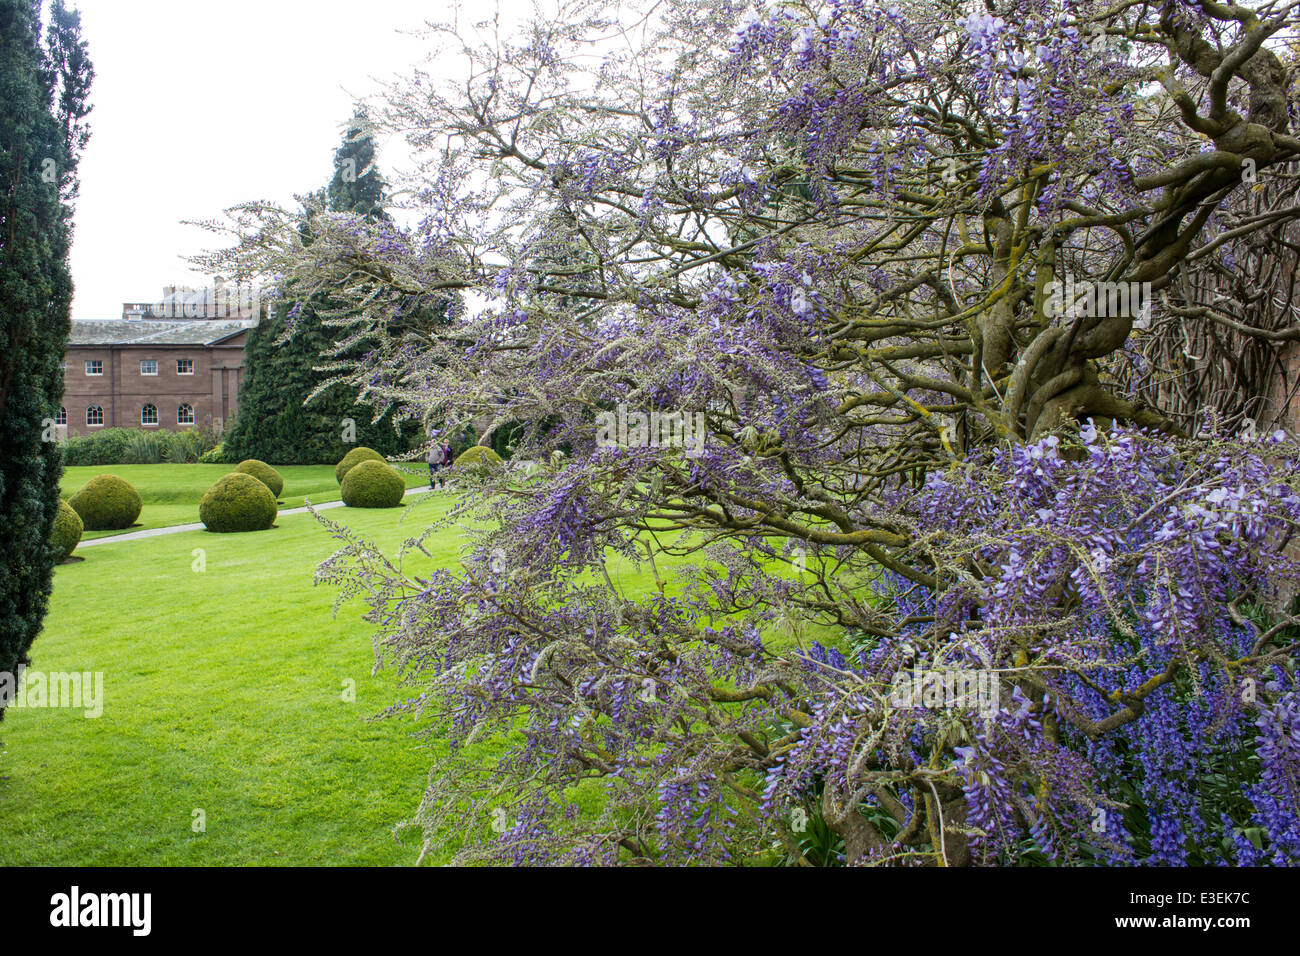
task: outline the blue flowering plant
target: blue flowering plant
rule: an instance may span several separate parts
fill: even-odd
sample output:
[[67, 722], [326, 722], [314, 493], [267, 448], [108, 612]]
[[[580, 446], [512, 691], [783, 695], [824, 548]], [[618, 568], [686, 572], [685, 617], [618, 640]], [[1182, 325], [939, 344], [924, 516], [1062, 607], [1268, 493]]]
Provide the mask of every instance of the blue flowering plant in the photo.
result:
[[[1290, 6], [1175, 1], [1138, 5], [1034, 0], [969, 8], [935, 0], [662, 4], [637, 12], [600, 1], [573, 3], [512, 33], [434, 27], [433, 52], [461, 54], [472, 69], [451, 84], [417, 71], [371, 112], [422, 157], [400, 196], [407, 228], [252, 204], [231, 210], [235, 243], [202, 261], [209, 272], [265, 275], [327, 294], [353, 348], [338, 361], [363, 398], [457, 433], [473, 420], [486, 444], [497, 427], [519, 427], [510, 469], [466, 477], [460, 506], [447, 518], [467, 535], [459, 567], [417, 571], [421, 535], [391, 555], [326, 521], [341, 543], [318, 577], [369, 602], [377, 652], [412, 684], [411, 711], [448, 746], [411, 821], [462, 862], [975, 864], [1296, 863], [1296, 444], [1272, 425], [1177, 407], [1177, 369], [1130, 390], [1134, 335], [1206, 333], [1230, 313], [1190, 306], [1188, 280], [1224, 247], [1290, 227], [1300, 203], [1248, 214], [1233, 198], [1261, 183], [1285, 195], [1300, 148], [1282, 38], [1298, 24]], [[461, 290], [466, 310], [450, 325], [381, 336], [412, 296]], [[666, 412], [701, 422], [691, 446], [627, 437]], [[616, 411], [628, 440], [602, 441], [600, 423]]]

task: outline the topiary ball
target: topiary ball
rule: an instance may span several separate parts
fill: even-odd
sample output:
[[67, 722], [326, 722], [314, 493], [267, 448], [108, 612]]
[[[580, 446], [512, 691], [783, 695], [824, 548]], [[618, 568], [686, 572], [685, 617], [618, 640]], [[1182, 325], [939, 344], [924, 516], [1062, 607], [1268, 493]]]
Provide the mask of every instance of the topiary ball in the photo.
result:
[[494, 450], [487, 446], [477, 445], [464, 450], [460, 456], [455, 459], [454, 466], [458, 469], [477, 472], [489, 472], [503, 465], [503, 460]]
[[69, 500], [69, 504], [82, 521], [85, 530], [116, 530], [128, 528], [136, 521], [142, 509], [142, 498], [129, 483], [117, 476], [106, 474], [94, 477]]
[[360, 446], [350, 450], [336, 466], [336, 479], [341, 485], [347, 472], [361, 461], [374, 460], [386, 463], [386, 459], [376, 451], [366, 447]]
[[55, 563], [61, 563], [69, 557], [79, 543], [84, 529], [82, 520], [66, 501], [60, 500], [58, 509], [53, 525], [50, 542], [55, 555]]
[[405, 481], [397, 471], [383, 461], [363, 460], [348, 471], [341, 484], [342, 499], [346, 506], [364, 508], [389, 508], [399, 506], [405, 493]]
[[199, 510], [201, 520], [208, 531], [222, 533], [257, 531], [270, 528], [276, 519], [278, 511], [275, 499], [270, 490], [263, 482], [244, 472], [233, 472], [222, 477], [203, 495]]
[[251, 459], [240, 462], [234, 471], [248, 474], [259, 480], [268, 487], [274, 497], [279, 498], [284, 483], [282, 476], [273, 468], [260, 460]]

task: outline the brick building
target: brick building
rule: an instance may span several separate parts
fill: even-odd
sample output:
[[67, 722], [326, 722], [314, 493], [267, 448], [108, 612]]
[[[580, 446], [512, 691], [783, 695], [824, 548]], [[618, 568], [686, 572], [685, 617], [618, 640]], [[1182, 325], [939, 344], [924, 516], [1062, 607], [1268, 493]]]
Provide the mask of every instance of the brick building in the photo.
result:
[[85, 435], [106, 427], [177, 429], [210, 426], [219, 429], [234, 416], [244, 365], [244, 344], [257, 319], [181, 319], [165, 321], [139, 318], [100, 321], [73, 321], [64, 366], [64, 397], [55, 422], [65, 435]]
[[1293, 436], [1300, 436], [1300, 343], [1291, 342], [1279, 356], [1279, 365], [1269, 390], [1267, 412], [1261, 427], [1268, 429], [1279, 427], [1290, 431]]

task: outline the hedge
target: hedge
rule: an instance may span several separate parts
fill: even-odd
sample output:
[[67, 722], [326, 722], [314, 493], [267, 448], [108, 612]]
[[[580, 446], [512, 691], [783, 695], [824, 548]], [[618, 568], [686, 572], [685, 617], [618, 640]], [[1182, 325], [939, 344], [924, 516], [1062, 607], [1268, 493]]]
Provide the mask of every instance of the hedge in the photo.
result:
[[80, 542], [84, 529], [82, 520], [74, 509], [65, 501], [61, 500], [53, 524], [50, 543], [55, 553], [55, 563], [61, 563], [69, 557]]
[[203, 496], [199, 510], [201, 520], [209, 532], [226, 533], [266, 530], [272, 526], [278, 514], [276, 501], [269, 488], [261, 481], [249, 474], [241, 472], [232, 472], [219, 479]]
[[278, 499], [283, 488], [283, 478], [274, 468], [257, 459], [249, 459], [239, 463], [234, 471], [248, 474], [259, 480], [268, 487], [274, 497]]
[[199, 461], [218, 445], [214, 430], [204, 427], [179, 431], [114, 428], [99, 430], [90, 435], [70, 437], [59, 444], [66, 466], [96, 466], [126, 464], [150, 464], [163, 462], [190, 463]]
[[405, 493], [405, 481], [397, 471], [382, 461], [364, 460], [349, 469], [341, 484], [342, 499], [346, 506], [364, 508], [389, 508], [399, 506]]
[[126, 529], [134, 524], [142, 509], [142, 499], [133, 487], [121, 477], [106, 474], [94, 477], [81, 489], [69, 499], [69, 504], [81, 519], [85, 530], [93, 531]]
[[336, 479], [341, 485], [345, 476], [350, 469], [362, 461], [375, 460], [386, 463], [386, 459], [374, 450], [363, 446], [359, 446], [350, 450], [336, 466]]

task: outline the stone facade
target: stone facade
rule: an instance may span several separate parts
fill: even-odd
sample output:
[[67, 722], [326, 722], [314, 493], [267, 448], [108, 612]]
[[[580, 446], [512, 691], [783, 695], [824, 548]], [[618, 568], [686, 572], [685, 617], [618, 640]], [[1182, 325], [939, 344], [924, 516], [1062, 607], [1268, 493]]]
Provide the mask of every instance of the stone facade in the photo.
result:
[[238, 391], [244, 368], [244, 343], [256, 320], [213, 321], [201, 320], [158, 321], [134, 319], [99, 322], [73, 322], [66, 356], [61, 416], [67, 417], [58, 430], [65, 435], [84, 435], [109, 427], [176, 430], [193, 427], [212, 427], [220, 430], [236, 413]]

